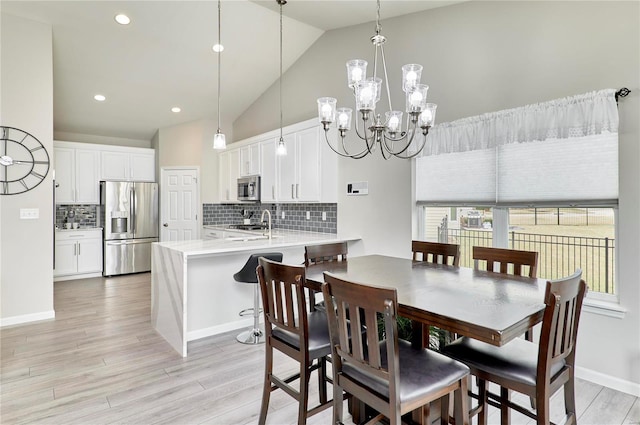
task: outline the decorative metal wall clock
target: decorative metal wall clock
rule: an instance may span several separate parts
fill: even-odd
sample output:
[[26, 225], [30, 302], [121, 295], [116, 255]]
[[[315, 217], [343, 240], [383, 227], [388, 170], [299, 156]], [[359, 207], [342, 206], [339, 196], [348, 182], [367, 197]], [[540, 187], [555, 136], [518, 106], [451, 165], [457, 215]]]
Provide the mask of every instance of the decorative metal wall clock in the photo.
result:
[[24, 193], [36, 187], [45, 179], [50, 167], [50, 159], [46, 149], [38, 139], [23, 130], [11, 127], [0, 126], [0, 195], [10, 195]]

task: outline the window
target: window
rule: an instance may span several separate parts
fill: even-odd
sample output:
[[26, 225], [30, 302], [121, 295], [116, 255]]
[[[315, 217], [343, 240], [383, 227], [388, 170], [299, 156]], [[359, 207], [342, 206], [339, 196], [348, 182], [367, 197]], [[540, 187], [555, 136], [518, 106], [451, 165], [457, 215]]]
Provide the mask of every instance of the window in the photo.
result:
[[[615, 265], [615, 219], [618, 201], [618, 115], [614, 89], [607, 89], [543, 103], [480, 115], [434, 126], [430, 132], [429, 143], [415, 165], [415, 188], [420, 220], [420, 235], [427, 239], [461, 244], [461, 266], [471, 266], [471, 246], [478, 245], [537, 251], [540, 255], [538, 277], [552, 279], [568, 275], [580, 267], [591, 291], [589, 295], [610, 300], [616, 298]], [[456, 206], [455, 215], [449, 210]]]

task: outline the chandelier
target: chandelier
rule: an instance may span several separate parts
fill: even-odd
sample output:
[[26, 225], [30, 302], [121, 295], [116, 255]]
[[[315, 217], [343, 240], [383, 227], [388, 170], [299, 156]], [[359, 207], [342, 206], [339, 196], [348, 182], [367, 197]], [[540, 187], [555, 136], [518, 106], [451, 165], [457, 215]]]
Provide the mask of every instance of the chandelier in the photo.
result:
[[[428, 85], [420, 84], [422, 66], [417, 64], [407, 64], [402, 67], [402, 88], [406, 95], [406, 110], [407, 114], [406, 127], [402, 128], [403, 112], [394, 110], [392, 105], [383, 45], [387, 39], [381, 34], [380, 15], [380, 0], [377, 0], [377, 13], [375, 34], [370, 39], [374, 46], [373, 77], [366, 77], [367, 61], [358, 59], [351, 60], [346, 63], [348, 85], [353, 91], [357, 110], [362, 122], [362, 131], [358, 127], [358, 118], [355, 127], [359, 148], [354, 151], [345, 141], [346, 134], [351, 128], [352, 108], [336, 108], [337, 99], [329, 97], [322, 97], [317, 100], [319, 120], [323, 126], [326, 142], [332, 150], [341, 156], [360, 159], [374, 152], [378, 144], [384, 160], [393, 156], [405, 159], [413, 158], [422, 151], [426, 143], [426, 137], [434, 121], [437, 105], [427, 102]], [[377, 76], [378, 62], [379, 58], [381, 62], [389, 108], [383, 121], [380, 114], [376, 114], [376, 104], [380, 99], [383, 79]], [[329, 128], [336, 121], [339, 142], [334, 144], [329, 139]]]

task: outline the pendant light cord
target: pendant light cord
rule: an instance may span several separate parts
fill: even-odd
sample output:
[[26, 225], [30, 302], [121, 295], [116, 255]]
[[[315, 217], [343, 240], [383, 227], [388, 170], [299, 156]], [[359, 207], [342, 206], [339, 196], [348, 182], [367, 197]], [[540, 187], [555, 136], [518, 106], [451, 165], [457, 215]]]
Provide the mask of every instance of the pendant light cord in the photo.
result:
[[279, 44], [280, 50], [280, 62], [279, 67], [280, 65], [279, 92], [280, 114], [280, 140], [283, 141], [283, 122], [282, 99], [282, 67], [283, 45], [283, 21], [282, 6], [287, 2], [284, 0], [278, 0], [280, 8], [280, 46]]
[[[218, 132], [220, 132], [221, 123], [220, 120], [220, 102], [221, 72], [221, 50], [218, 53], [218, 76], [217, 83], [218, 87], [217, 100], [218, 126]], [[218, 0], [218, 45], [221, 46], [221, 0]]]

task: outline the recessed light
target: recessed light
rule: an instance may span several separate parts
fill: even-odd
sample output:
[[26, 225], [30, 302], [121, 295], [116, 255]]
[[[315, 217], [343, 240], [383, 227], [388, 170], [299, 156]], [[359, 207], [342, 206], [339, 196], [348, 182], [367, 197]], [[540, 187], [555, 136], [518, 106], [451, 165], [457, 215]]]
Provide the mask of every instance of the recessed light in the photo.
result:
[[114, 18], [117, 23], [122, 25], [126, 25], [130, 24], [131, 20], [130, 19], [127, 15], [123, 14], [117, 14]]
[[224, 46], [220, 44], [215, 44], [212, 48], [214, 52], [218, 53], [223, 51], [224, 50]]
[[181, 108], [179, 107], [172, 107], [171, 110], [172, 112], [177, 113], [181, 112]]
[[96, 94], [94, 97], [95, 100], [101, 102], [105, 101], [106, 99], [106, 97], [105, 96], [100, 94]]

